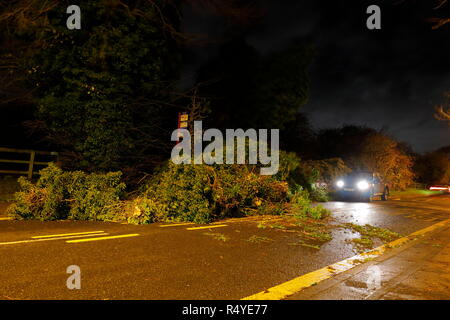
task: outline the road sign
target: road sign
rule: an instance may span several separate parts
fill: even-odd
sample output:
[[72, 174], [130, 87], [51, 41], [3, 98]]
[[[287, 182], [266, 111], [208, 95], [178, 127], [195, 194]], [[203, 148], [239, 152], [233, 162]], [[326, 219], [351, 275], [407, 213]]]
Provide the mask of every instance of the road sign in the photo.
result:
[[[188, 129], [188, 124], [189, 116], [187, 112], [180, 112], [178, 115], [178, 129]], [[178, 138], [181, 138], [182, 136], [182, 134], [180, 133], [178, 133]]]

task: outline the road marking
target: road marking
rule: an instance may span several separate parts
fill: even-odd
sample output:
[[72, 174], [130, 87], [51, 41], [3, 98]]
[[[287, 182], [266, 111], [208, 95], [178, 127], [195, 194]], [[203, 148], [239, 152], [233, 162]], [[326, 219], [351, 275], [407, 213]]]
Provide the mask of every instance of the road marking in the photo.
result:
[[186, 230], [194, 230], [207, 229], [214, 228], [225, 227], [229, 225], [224, 224], [222, 225], [213, 225], [209, 226], [199, 227], [186, 228]]
[[65, 242], [67, 243], [76, 243], [94, 241], [105, 240], [122, 238], [139, 236], [139, 234], [125, 234], [127, 235], [122, 235], [105, 237], [91, 238], [87, 239], [75, 240], [69, 240]]
[[[228, 218], [230, 219], [226, 219], [219, 222], [215, 222], [211, 223], [209, 227], [195, 227], [187, 229], [189, 230], [196, 230], [193, 228], [210, 228], [215, 226], [216, 225], [226, 223], [232, 223], [253, 222], [269, 222], [276, 221], [284, 219], [285, 218], [273, 218], [260, 220], [241, 218]], [[172, 227], [190, 225], [194, 225], [196, 224], [191, 222], [187, 222], [185, 223], [173, 223], [161, 225], [159, 227], [165, 228], [166, 227]]]
[[428, 227], [415, 232], [405, 237], [396, 240], [369, 251], [365, 252], [344, 260], [306, 274], [298, 277], [286, 282], [250, 296], [244, 298], [241, 300], [280, 300], [299, 292], [306, 288], [307, 288], [331, 277], [353, 268], [365, 262], [366, 259], [373, 259], [385, 253], [389, 248], [398, 247], [418, 237], [444, 226], [450, 222], [450, 218], [441, 222], [432, 225]]
[[163, 228], [166, 227], [186, 226], [184, 225], [192, 225], [195, 223], [177, 223], [175, 224], [170, 224], [162, 225], [158, 226]]
[[[96, 234], [89, 234], [87, 235], [70, 236], [64, 237], [50, 238], [46, 238], [30, 240], [25, 240], [6, 242], [0, 242], [0, 245], [7, 245], [14, 244], [29, 243], [45, 241], [60, 240], [67, 239], [80, 238], [84, 237], [97, 236]], [[108, 235], [108, 233], [102, 233], [97, 235], [103, 235]]]
[[80, 235], [89, 234], [102, 233], [105, 231], [91, 231], [89, 232], [84, 232], [74, 233], [60, 234], [48, 235], [38, 236], [32, 237], [32, 239], [47, 238], [60, 237], [65, 236]]
[[0, 217], [0, 221], [12, 220], [12, 218], [8, 217]]

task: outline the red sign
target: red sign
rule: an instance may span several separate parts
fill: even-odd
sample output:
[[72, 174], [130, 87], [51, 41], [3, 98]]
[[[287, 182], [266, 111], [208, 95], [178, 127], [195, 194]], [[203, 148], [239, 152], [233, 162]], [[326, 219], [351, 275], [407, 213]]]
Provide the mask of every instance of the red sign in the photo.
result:
[[[188, 124], [189, 116], [187, 112], [183, 112], [178, 114], [178, 129], [188, 129]], [[182, 137], [181, 133], [178, 133], [178, 138], [180, 138]]]

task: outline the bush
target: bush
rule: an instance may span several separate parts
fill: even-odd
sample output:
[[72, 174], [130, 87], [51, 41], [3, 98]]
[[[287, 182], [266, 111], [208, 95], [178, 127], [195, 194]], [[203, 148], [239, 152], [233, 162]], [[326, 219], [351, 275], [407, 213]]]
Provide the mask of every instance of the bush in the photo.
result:
[[309, 192], [309, 197], [314, 201], [324, 202], [329, 200], [328, 192], [326, 186], [333, 182], [338, 177], [352, 171], [344, 163], [341, 159], [337, 158], [321, 160], [314, 160], [302, 161], [295, 153], [280, 151], [280, 164], [279, 171], [275, 177], [279, 180], [283, 181], [287, 181], [291, 190], [295, 190], [299, 186], [305, 189]]
[[307, 212], [308, 216], [314, 219], [320, 220], [325, 218], [329, 216], [331, 214], [329, 210], [325, 208], [321, 205], [316, 205], [318, 206], [310, 207]]
[[328, 191], [326, 188], [317, 186], [316, 185], [312, 185], [310, 192], [310, 196], [311, 200], [318, 202], [326, 202], [330, 199]]
[[281, 181], [285, 181], [288, 183], [291, 190], [295, 190], [299, 186], [308, 190], [310, 190], [312, 185], [317, 181], [319, 174], [318, 170], [305, 170], [305, 166], [304, 163], [296, 153], [292, 152], [288, 152], [280, 151], [280, 164], [278, 173], [275, 176], [275, 178]]
[[330, 215], [330, 211], [324, 208], [323, 206], [319, 205], [313, 207], [310, 198], [309, 192], [299, 187], [290, 195], [290, 212], [299, 218], [303, 218], [324, 219]]
[[304, 172], [315, 172], [314, 175], [316, 175], [316, 180], [313, 182], [318, 182], [326, 184], [332, 184], [336, 179], [349, 173], [352, 171], [345, 163], [341, 158], [328, 158], [330, 159], [314, 160], [308, 160], [303, 163], [303, 168]]
[[326, 217], [326, 210], [320, 207], [311, 208], [310, 192], [300, 187], [289, 190], [287, 183], [270, 176], [260, 175], [258, 166], [232, 165], [178, 165], [168, 162], [165, 166], [156, 172], [149, 181], [142, 186], [137, 197], [127, 202], [121, 201], [126, 185], [120, 182], [121, 173], [89, 174], [79, 171], [65, 172], [53, 165], [41, 171], [40, 179], [34, 184], [24, 178], [19, 179], [21, 190], [15, 194], [16, 203], [9, 208], [9, 213], [17, 218], [24, 219], [55, 220], [60, 219], [87, 220], [117, 220], [125, 217], [129, 223], [144, 224], [158, 221], [207, 223], [219, 218], [247, 215], [279, 215], [287, 213], [318, 219]]
[[8, 213], [16, 218], [25, 219], [54, 220], [64, 219], [85, 220], [103, 220], [116, 219], [122, 205], [120, 199], [123, 195], [125, 188], [125, 184], [121, 183], [121, 172], [113, 172], [105, 174], [88, 174], [80, 171], [68, 172], [64, 172], [53, 164], [48, 167], [40, 171], [40, 177], [36, 184], [34, 184], [23, 177], [19, 178], [19, 182], [21, 190], [15, 194], [15, 203], [8, 209]]
[[219, 218], [249, 214], [271, 213], [280, 214], [280, 204], [287, 201], [288, 184], [276, 180], [271, 177], [259, 175], [259, 171], [256, 167], [240, 165], [176, 165], [170, 162], [162, 169], [146, 184], [141, 197], [136, 199], [135, 212], [131, 221], [140, 223], [158, 221], [192, 221], [198, 223], [206, 223]]

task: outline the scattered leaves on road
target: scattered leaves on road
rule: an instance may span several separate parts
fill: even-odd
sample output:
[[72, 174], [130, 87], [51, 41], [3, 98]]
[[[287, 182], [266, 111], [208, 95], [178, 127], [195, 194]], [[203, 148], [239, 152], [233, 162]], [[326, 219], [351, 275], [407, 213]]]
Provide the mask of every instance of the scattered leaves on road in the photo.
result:
[[205, 235], [212, 237], [217, 240], [225, 242], [229, 240], [229, 236], [228, 238], [226, 235], [219, 233], [202, 233]]
[[254, 235], [245, 241], [249, 242], [254, 243], [268, 242], [273, 241], [273, 240], [267, 237], [260, 236]]
[[349, 240], [355, 245], [357, 251], [361, 252], [374, 247], [374, 240], [377, 239], [382, 242], [385, 243], [393, 241], [402, 237], [400, 234], [384, 228], [377, 227], [367, 224], [363, 226], [351, 223], [347, 223], [341, 226], [346, 229], [349, 229], [360, 234], [360, 238], [353, 239]]

